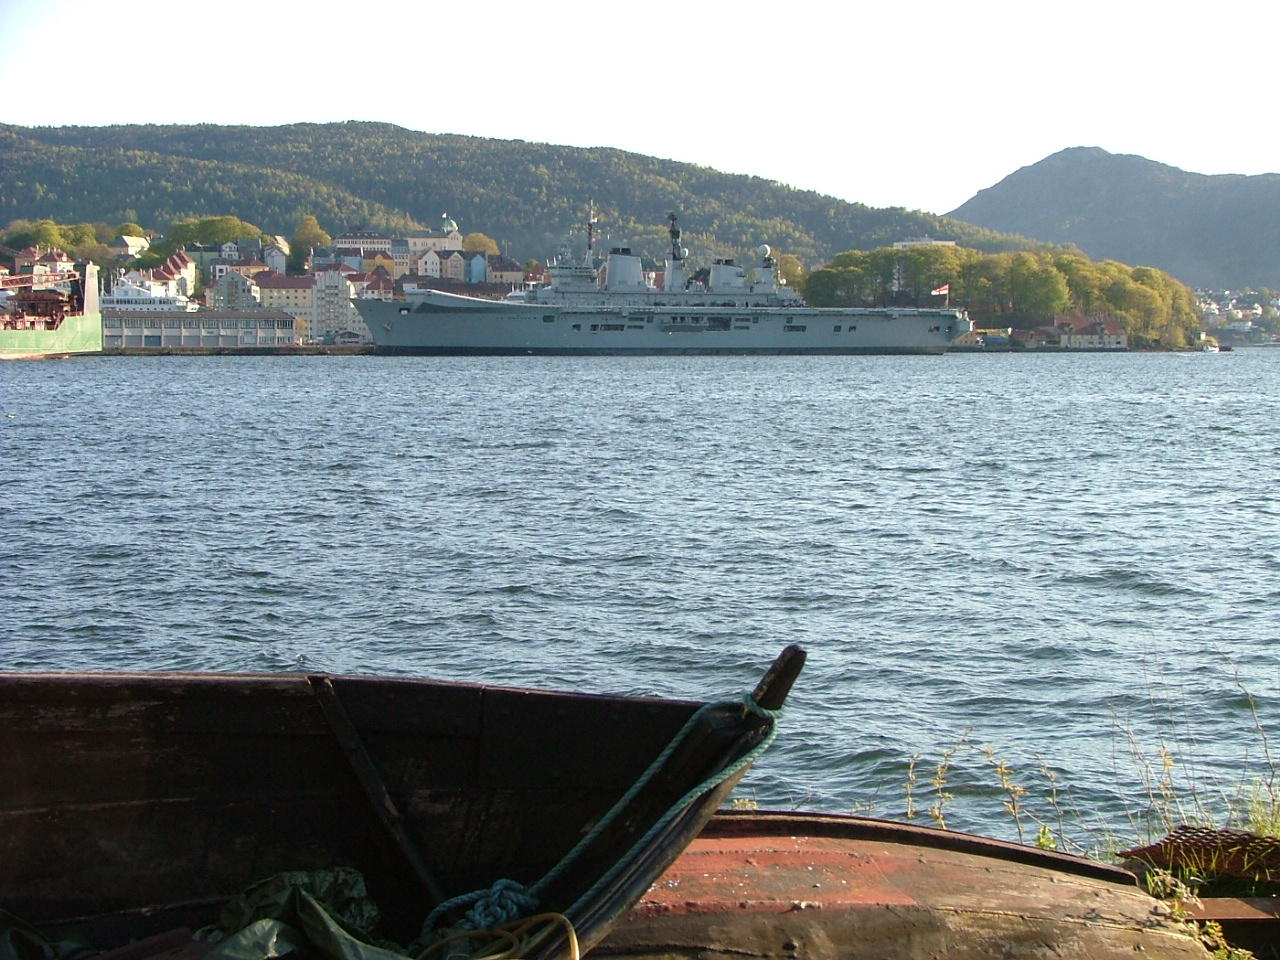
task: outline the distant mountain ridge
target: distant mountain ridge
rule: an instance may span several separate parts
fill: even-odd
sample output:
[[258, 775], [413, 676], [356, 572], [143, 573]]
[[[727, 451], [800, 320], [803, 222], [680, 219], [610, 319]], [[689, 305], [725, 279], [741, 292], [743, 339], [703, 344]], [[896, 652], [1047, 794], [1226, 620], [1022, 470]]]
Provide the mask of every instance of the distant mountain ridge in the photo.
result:
[[1224, 288], [1259, 286], [1280, 289], [1280, 174], [1246, 175], [1208, 175], [1191, 173], [1138, 156], [1113, 154], [1095, 147], [1073, 147], [1012, 173], [992, 187], [983, 190], [947, 216], [993, 230], [1018, 234], [1051, 243], [1073, 243], [1091, 257], [1156, 267], [1193, 286]]
[[847, 249], [875, 247], [925, 234], [994, 252], [1031, 246], [1030, 242], [926, 213], [895, 208], [875, 209], [752, 177], [605, 148], [590, 149], [417, 132], [386, 123], [348, 122], [267, 127], [200, 125], [136, 125], [97, 127], [0, 127], [0, 224], [15, 219], [51, 218], [62, 222], [133, 221], [159, 230], [186, 216], [234, 215], [271, 233], [292, 234], [301, 214], [313, 213], [330, 233], [359, 225], [390, 231], [436, 226], [445, 211], [467, 231], [483, 231], [520, 259], [553, 255], [569, 228], [583, 221], [588, 200], [596, 204], [605, 240], [659, 258], [668, 246], [666, 214], [680, 213], [686, 239], [698, 259], [740, 255], [765, 242], [814, 266]]

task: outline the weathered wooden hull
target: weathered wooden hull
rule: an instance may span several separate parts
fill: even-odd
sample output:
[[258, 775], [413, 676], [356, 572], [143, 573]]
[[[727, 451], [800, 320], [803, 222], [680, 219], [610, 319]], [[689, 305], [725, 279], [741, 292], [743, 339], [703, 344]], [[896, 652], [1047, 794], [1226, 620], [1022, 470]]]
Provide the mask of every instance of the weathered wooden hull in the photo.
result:
[[1208, 955], [1187, 926], [1171, 918], [1166, 907], [1140, 890], [1127, 872], [1083, 860], [961, 834], [861, 818], [749, 812], [718, 815], [593, 952], [594, 957], [625, 957], [631, 960], [748, 960], [753, 957], [822, 960], [942, 958], [949, 960], [1050, 957], [1060, 960], [1104, 960], [1139, 957], [1167, 960], [1202, 960]]
[[[403, 679], [280, 675], [137, 674], [0, 674], [0, 907], [52, 932], [72, 925], [102, 949], [175, 927], [211, 923], [221, 903], [250, 884], [280, 871], [352, 866], [361, 871], [388, 921], [384, 934], [407, 942], [436, 902], [510, 878], [528, 885], [544, 875], [626, 791], [701, 705], [689, 702], [582, 695]], [[704, 793], [638, 851], [633, 847], [687, 791], [733, 763], [765, 735], [762, 718], [728, 705], [707, 712], [654, 780], [544, 894], [542, 908], [565, 911], [622, 858], [627, 868], [571, 917], [587, 946], [604, 933], [700, 829], [731, 787], [731, 781]], [[768, 705], [779, 705], [804, 656], [790, 649], [756, 690]]]

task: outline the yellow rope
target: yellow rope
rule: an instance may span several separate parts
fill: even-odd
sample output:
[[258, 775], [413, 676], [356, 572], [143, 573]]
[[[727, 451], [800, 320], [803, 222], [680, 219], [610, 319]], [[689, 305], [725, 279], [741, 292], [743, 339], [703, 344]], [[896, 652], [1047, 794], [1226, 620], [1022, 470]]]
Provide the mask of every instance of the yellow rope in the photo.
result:
[[[542, 913], [488, 930], [463, 930], [433, 944], [417, 955], [416, 960], [425, 960], [439, 954], [446, 960], [519, 960], [557, 929], [563, 927], [567, 936], [569, 951], [567, 960], [582, 960], [575, 928], [565, 915], [557, 913]], [[462, 941], [473, 941], [483, 939], [490, 941], [476, 947], [468, 946], [459, 952], [445, 951], [446, 946]]]

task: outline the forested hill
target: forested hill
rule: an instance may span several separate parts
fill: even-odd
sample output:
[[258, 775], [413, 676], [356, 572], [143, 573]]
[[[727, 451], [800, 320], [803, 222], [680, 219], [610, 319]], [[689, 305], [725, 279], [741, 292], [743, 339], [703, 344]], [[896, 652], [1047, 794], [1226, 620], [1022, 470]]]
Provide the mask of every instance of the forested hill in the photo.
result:
[[1091, 256], [1160, 268], [1193, 285], [1228, 289], [1259, 286], [1280, 289], [1280, 175], [1207, 175], [1191, 173], [1137, 156], [1112, 154], [1097, 148], [1074, 147], [1016, 171], [951, 212], [950, 216], [994, 230], [1013, 232], [1051, 243], [1072, 243]]
[[606, 240], [658, 258], [666, 248], [666, 214], [680, 213], [688, 244], [700, 257], [739, 255], [765, 242], [812, 265], [851, 248], [869, 249], [923, 234], [994, 252], [1029, 246], [1029, 242], [926, 213], [865, 207], [762, 179], [605, 148], [590, 149], [415, 132], [389, 124], [348, 122], [271, 127], [217, 126], [0, 127], [0, 221], [49, 218], [60, 222], [131, 221], [159, 230], [186, 216], [234, 215], [274, 234], [292, 235], [302, 214], [314, 214], [331, 233], [356, 225], [385, 230], [436, 226], [445, 211], [466, 231], [483, 231], [519, 259], [552, 254], [569, 229], [583, 220], [589, 199], [595, 202]]

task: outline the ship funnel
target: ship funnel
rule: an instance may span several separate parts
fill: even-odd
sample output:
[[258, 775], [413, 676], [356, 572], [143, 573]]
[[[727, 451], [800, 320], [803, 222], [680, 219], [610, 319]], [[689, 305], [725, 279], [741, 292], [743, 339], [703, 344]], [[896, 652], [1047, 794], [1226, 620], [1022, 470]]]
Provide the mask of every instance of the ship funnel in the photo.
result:
[[630, 248], [614, 248], [609, 254], [606, 271], [606, 289], [610, 291], [625, 292], [647, 289], [642, 268], [641, 258], [632, 254]]
[[717, 259], [711, 267], [708, 287], [710, 292], [718, 294], [733, 292], [742, 292], [746, 290], [746, 278], [745, 271], [734, 263], [733, 259]]

